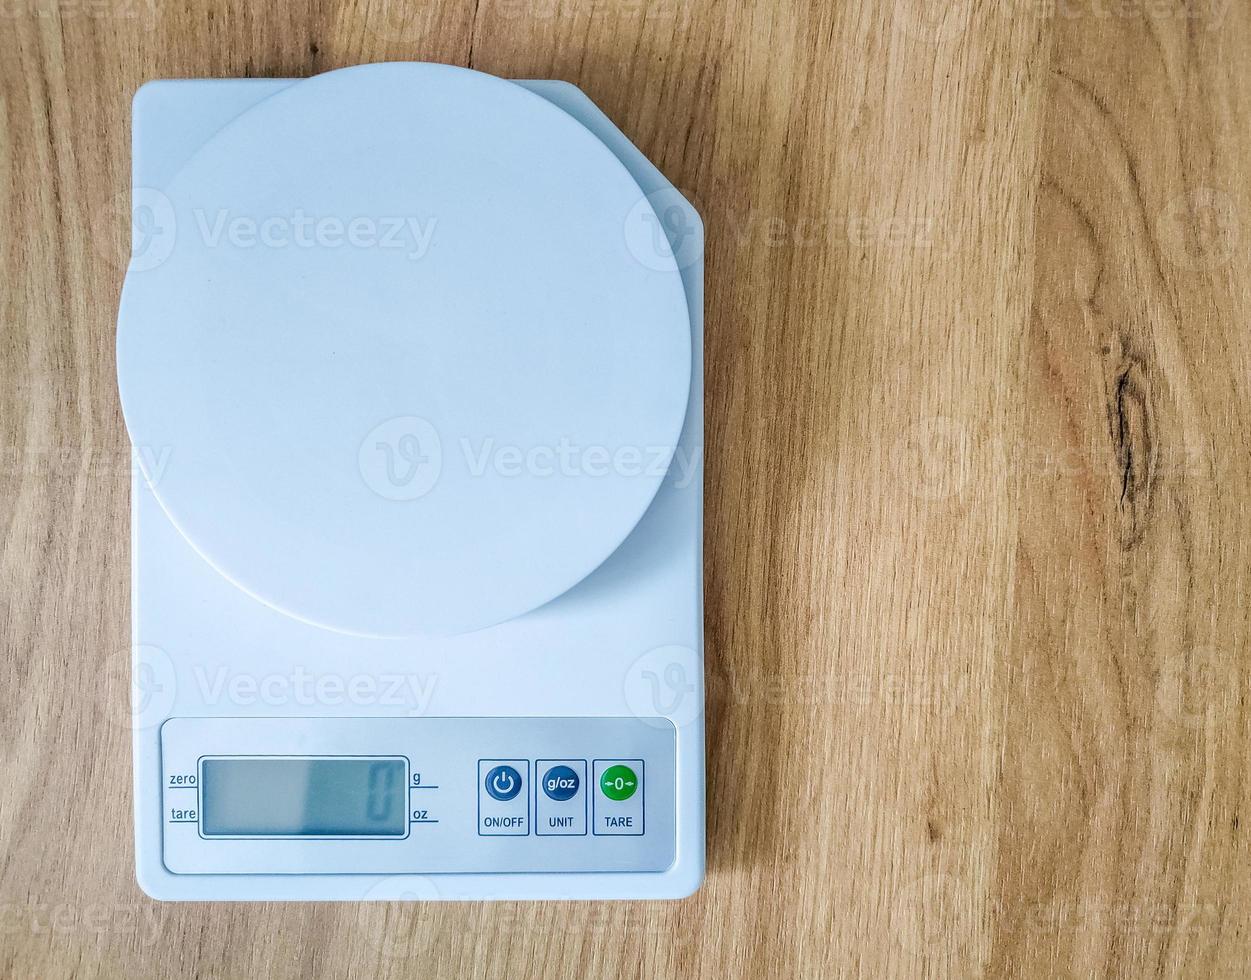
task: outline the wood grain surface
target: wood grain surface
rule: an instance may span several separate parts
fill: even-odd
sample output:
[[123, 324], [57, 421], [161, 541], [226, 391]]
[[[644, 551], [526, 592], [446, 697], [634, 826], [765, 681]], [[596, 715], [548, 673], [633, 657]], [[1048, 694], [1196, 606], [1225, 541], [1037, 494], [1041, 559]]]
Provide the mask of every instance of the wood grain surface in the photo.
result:
[[[2, 976], [701, 977], [1245, 977], [1251, 970], [1251, 724], [1247, 597], [1251, 568], [1251, 9], [1236, 0], [811, 0], [288, 0], [2, 0], [0, 27], [0, 971]], [[581, 86], [699, 207], [707, 224], [707, 615], [709, 874], [701, 892], [678, 904], [160, 905], [133, 883], [129, 734], [112, 711], [127, 696], [129, 455], [115, 388], [113, 341], [128, 222], [130, 96], [144, 80], [173, 77], [302, 76], [357, 62], [413, 59], [465, 64], [503, 76], [565, 79]]]

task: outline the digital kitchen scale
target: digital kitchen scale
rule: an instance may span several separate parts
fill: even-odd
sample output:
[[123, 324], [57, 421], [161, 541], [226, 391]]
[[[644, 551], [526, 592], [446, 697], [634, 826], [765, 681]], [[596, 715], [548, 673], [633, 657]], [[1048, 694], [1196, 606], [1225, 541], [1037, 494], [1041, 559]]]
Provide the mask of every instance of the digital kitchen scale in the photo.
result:
[[174, 900], [674, 898], [696, 890], [704, 872], [702, 617], [702, 226], [693, 208], [575, 86], [553, 81], [513, 82], [446, 65], [384, 64], [335, 71], [306, 80], [161, 81], [144, 86], [134, 100], [133, 249], [120, 307], [117, 350], [121, 400], [137, 463], [133, 481], [133, 706], [137, 877], [148, 895]]

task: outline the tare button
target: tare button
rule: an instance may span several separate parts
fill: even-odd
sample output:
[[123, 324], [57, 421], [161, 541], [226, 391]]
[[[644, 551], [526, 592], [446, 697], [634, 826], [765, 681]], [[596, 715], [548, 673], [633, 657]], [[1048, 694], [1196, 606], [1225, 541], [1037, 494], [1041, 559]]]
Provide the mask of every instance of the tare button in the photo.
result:
[[601, 836], [638, 836], [644, 834], [644, 765], [642, 759], [624, 760], [595, 760], [593, 764], [595, 786], [593, 808], [593, 834]]
[[478, 834], [486, 836], [524, 836], [529, 834], [529, 762], [525, 760], [478, 760]]

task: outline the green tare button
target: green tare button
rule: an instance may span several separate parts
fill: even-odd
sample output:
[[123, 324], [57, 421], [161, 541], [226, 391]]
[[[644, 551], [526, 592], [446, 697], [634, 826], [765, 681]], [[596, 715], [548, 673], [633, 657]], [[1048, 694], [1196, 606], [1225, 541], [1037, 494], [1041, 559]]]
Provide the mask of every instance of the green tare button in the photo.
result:
[[600, 788], [604, 795], [613, 801], [625, 801], [632, 797], [638, 788], [638, 779], [635, 773], [630, 767], [623, 765], [614, 765], [603, 771], [600, 780]]

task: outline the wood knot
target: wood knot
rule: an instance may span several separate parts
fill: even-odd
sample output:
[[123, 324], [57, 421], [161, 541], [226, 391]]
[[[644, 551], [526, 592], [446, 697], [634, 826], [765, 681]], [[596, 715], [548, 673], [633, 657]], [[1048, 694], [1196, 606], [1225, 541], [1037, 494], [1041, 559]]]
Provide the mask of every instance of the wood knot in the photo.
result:
[[1119, 486], [1119, 508], [1122, 546], [1131, 549], [1141, 541], [1150, 516], [1156, 472], [1157, 452], [1156, 427], [1146, 372], [1140, 359], [1130, 356], [1122, 360], [1115, 373], [1109, 408], [1110, 427]]

